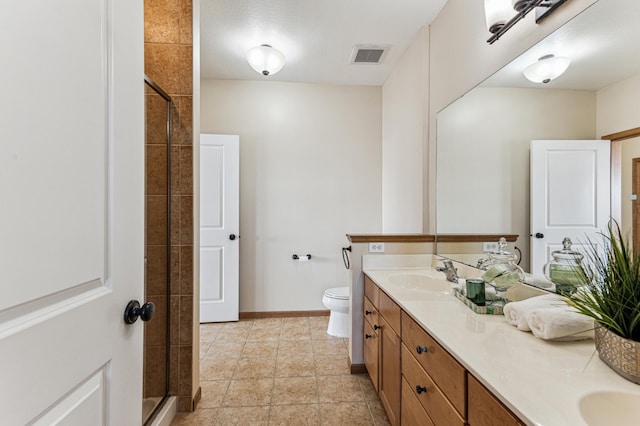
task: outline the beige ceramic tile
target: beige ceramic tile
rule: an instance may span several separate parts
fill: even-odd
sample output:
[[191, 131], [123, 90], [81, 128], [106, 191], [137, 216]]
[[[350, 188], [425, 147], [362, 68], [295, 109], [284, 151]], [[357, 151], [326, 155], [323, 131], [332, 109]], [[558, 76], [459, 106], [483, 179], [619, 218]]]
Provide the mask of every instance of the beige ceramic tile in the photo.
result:
[[280, 338], [281, 330], [278, 328], [274, 329], [270, 328], [253, 328], [250, 332], [247, 338], [248, 341], [278, 341]]
[[346, 425], [353, 426], [367, 426], [374, 425], [370, 412], [365, 402], [345, 402], [343, 403], [332, 403], [320, 404], [321, 420], [321, 424], [324, 426], [342, 426]]
[[338, 376], [322, 376], [317, 378], [319, 394], [319, 399], [320, 403], [333, 402], [359, 402], [364, 401], [363, 394], [358, 379], [351, 375], [342, 375]]
[[220, 340], [216, 340], [211, 345], [207, 354], [207, 358], [211, 357], [218, 358], [240, 358], [245, 345], [245, 341]]
[[315, 363], [312, 355], [304, 355], [300, 356], [280, 357], [277, 359], [275, 375], [277, 377], [291, 377], [314, 376], [316, 375]]
[[289, 426], [293, 425], [300, 426], [316, 426], [320, 425], [320, 417], [318, 404], [298, 404], [296, 405], [285, 405], [274, 407], [272, 407], [269, 422], [269, 426]]
[[350, 369], [348, 363], [348, 355], [330, 354], [328, 355], [324, 355], [314, 356], [316, 367], [316, 373], [318, 376], [337, 375], [350, 375]]
[[318, 391], [315, 377], [293, 377], [291, 378], [274, 378], [273, 396], [272, 405], [292, 404], [318, 403]]
[[198, 408], [196, 411], [189, 413], [178, 413], [171, 424], [171, 426], [190, 426], [211, 425], [215, 424], [216, 414], [215, 409]]
[[241, 379], [258, 378], [273, 377], [275, 374], [276, 358], [248, 357], [250, 358], [241, 358], [233, 375], [233, 379]]
[[310, 341], [302, 340], [303, 341], [287, 340], [281, 340], [279, 344], [278, 353], [278, 357], [298, 356], [305, 355], [313, 355], [313, 347]]
[[208, 357], [200, 362], [200, 380], [212, 380], [231, 379], [239, 361], [239, 358], [215, 357]]
[[305, 340], [310, 341], [312, 336], [309, 327], [299, 326], [301, 327], [283, 327], [282, 330], [280, 340]]
[[229, 387], [224, 397], [222, 405], [226, 407], [231, 406], [246, 406], [269, 405], [272, 403], [272, 392], [274, 383], [272, 378], [263, 378], [259, 379], [249, 379], [231, 380]]
[[221, 406], [225, 395], [230, 384], [230, 380], [202, 380], [200, 383], [202, 391], [201, 399], [198, 405], [199, 408], [213, 408]]
[[278, 351], [279, 341], [247, 341], [244, 346], [242, 353], [242, 357], [256, 357], [273, 358], [277, 357]]
[[310, 321], [309, 322], [309, 317], [291, 317], [289, 318], [283, 318], [283, 327], [285, 328], [308, 327], [309, 327]]
[[368, 406], [373, 419], [376, 426], [380, 425], [385, 426], [389, 426], [390, 424], [388, 418], [380, 400], [377, 397], [375, 400], [371, 400], [367, 401]]
[[263, 318], [261, 319], [257, 319], [253, 320], [253, 329], [262, 328], [270, 328], [281, 329], [283, 322], [283, 318]]
[[368, 374], [360, 374], [356, 376], [360, 384], [364, 397], [366, 401], [374, 401], [379, 400], [379, 398], [371, 380]]
[[269, 417], [270, 407], [268, 406], [249, 406], [245, 407], [226, 407], [214, 409], [214, 419], [213, 423], [206, 423], [198, 426], [207, 426], [211, 425], [220, 426], [234, 425], [267, 426]]
[[320, 340], [316, 340], [312, 341], [313, 350], [315, 355], [338, 354], [348, 354], [347, 348], [344, 341], [346, 339], [330, 338], [332, 339]]

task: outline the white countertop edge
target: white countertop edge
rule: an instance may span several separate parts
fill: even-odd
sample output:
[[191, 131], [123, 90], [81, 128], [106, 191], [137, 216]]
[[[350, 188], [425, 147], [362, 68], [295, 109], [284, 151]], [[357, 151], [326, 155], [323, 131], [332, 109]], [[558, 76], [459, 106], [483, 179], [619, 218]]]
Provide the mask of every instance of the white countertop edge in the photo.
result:
[[406, 273], [425, 275], [431, 279], [443, 280], [431, 268], [369, 267], [362, 270], [472, 374], [523, 421], [530, 425], [549, 426], [582, 425], [586, 424], [579, 411], [579, 401], [585, 395], [600, 391], [614, 391], [640, 394], [640, 387], [620, 377], [598, 358], [593, 340], [573, 342], [548, 342], [537, 338], [530, 333], [520, 331], [506, 322], [503, 316], [476, 314], [451, 294], [434, 297], [432, 293], [414, 288], [406, 288], [388, 281], [391, 275]]

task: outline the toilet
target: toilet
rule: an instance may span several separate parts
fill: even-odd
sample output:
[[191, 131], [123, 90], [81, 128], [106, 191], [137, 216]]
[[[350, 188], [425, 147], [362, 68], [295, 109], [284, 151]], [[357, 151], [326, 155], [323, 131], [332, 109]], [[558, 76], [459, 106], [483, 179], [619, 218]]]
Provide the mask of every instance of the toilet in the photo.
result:
[[328, 334], [335, 337], [345, 338], [349, 337], [349, 286], [343, 287], [330, 288], [325, 291], [322, 301], [325, 307], [330, 310], [330, 316], [327, 331]]

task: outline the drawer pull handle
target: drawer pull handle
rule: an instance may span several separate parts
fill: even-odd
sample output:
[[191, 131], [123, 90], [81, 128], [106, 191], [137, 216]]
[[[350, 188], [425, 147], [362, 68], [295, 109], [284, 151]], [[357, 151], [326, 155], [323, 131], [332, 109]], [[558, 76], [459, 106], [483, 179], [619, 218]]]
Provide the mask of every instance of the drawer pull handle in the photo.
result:
[[372, 338], [373, 336], [369, 334], [365, 334], [365, 338], [368, 339]]
[[428, 350], [426, 346], [425, 347], [421, 346], [417, 346], [416, 348], [416, 352], [419, 354], [426, 353], [428, 352]]
[[366, 310], [365, 311], [365, 315], [371, 315], [372, 313], [372, 311]]
[[373, 326], [374, 330], [382, 329], [381, 328], [381, 326], [377, 325], [375, 325]]
[[419, 386], [421, 385], [416, 385], [416, 392], [419, 394], [428, 392], [426, 387]]

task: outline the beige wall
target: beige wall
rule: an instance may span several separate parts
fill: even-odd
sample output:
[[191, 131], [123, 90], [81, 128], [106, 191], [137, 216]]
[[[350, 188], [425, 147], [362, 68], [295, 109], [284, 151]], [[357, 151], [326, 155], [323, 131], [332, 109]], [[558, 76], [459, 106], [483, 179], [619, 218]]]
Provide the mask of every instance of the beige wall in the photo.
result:
[[598, 137], [638, 127], [640, 127], [640, 74], [611, 85], [598, 91], [597, 96], [597, 129]]
[[534, 139], [591, 139], [595, 138], [596, 92], [563, 90], [498, 88], [476, 88], [438, 114], [437, 233], [514, 233], [520, 236], [516, 245], [521, 249], [524, 269], [528, 271], [529, 231], [529, 155], [530, 141]]
[[[307, 310], [325, 309], [321, 302], [324, 289], [349, 284], [349, 276], [342, 263], [341, 247], [348, 245], [345, 234], [381, 232], [381, 88], [366, 86], [340, 86], [277, 82], [204, 80], [201, 85], [201, 133], [236, 134], [240, 136], [240, 312]], [[298, 263], [290, 259], [293, 253], [313, 255], [310, 262]]]
[[424, 149], [428, 134], [428, 129], [426, 120], [428, 103], [428, 53], [429, 35], [428, 28], [423, 28], [386, 81], [382, 91], [382, 231], [390, 233], [421, 233], [423, 228], [423, 172], [425, 160]]

